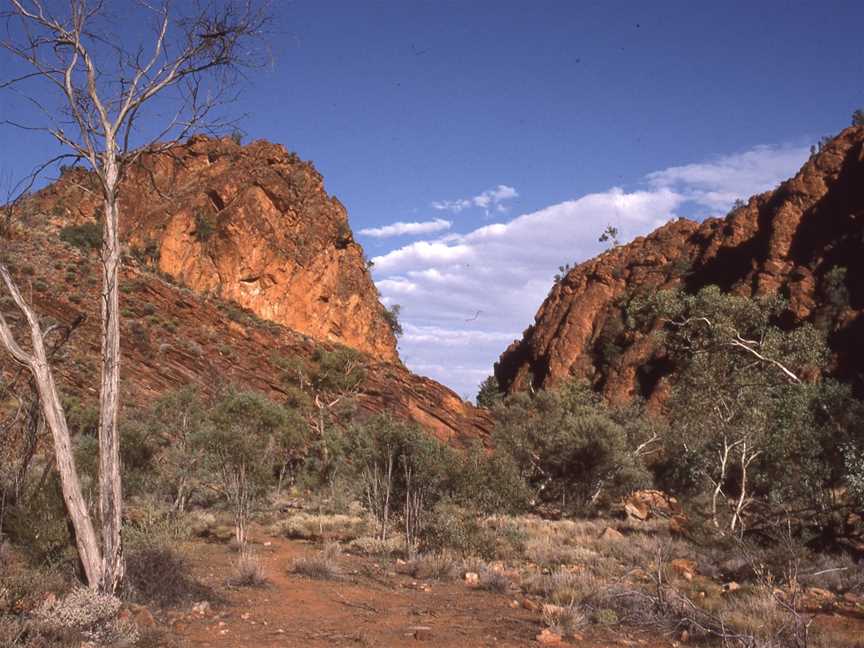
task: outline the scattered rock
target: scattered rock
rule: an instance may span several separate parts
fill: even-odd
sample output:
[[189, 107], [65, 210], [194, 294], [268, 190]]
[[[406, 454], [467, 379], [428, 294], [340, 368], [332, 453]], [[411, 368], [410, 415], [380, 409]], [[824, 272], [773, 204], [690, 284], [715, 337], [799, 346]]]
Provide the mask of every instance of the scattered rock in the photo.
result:
[[211, 606], [209, 601], [200, 601], [193, 604], [192, 608], [192, 612], [202, 616], [209, 614], [212, 610]]
[[736, 591], [741, 588], [740, 584], [734, 581], [731, 581], [722, 585], [722, 592], [727, 593]]
[[522, 602], [522, 607], [527, 610], [532, 611], [536, 611], [540, 609], [540, 605], [536, 602], [530, 599], [526, 598]]
[[464, 576], [464, 580], [466, 585], [470, 587], [475, 587], [479, 585], [479, 575], [474, 572], [466, 572]]
[[412, 631], [413, 636], [416, 640], [423, 641], [428, 641], [432, 640], [433, 636], [431, 627], [425, 626], [416, 626], [408, 629]]
[[539, 644], [549, 645], [557, 645], [562, 643], [562, 636], [545, 627], [535, 638]]
[[687, 517], [683, 515], [675, 515], [670, 518], [669, 523], [669, 530], [672, 535], [683, 535], [686, 531], [687, 521], [688, 523]]
[[615, 529], [611, 527], [606, 527], [600, 536], [600, 539], [604, 540], [613, 541], [623, 540], [625, 536]]
[[141, 607], [134, 615], [133, 619], [136, 625], [140, 628], [152, 628], [156, 626], [156, 621], [149, 609], [145, 607]]
[[689, 581], [691, 581], [697, 572], [697, 565], [695, 561], [684, 559], [675, 559], [670, 562], [670, 566], [673, 572]]
[[821, 599], [826, 602], [833, 602], [837, 598], [835, 594], [827, 590], [820, 588], [815, 587], [811, 587], [807, 589], [807, 594], [815, 598]]

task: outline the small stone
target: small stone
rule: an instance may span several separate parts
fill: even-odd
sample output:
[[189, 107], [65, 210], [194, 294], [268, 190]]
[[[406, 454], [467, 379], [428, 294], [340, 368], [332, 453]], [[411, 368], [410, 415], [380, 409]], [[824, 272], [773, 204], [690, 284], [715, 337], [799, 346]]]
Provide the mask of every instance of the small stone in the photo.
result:
[[535, 638], [537, 642], [546, 645], [559, 645], [562, 641], [562, 636], [546, 628], [541, 631]]
[[615, 541], [624, 539], [624, 535], [615, 529], [610, 527], [606, 527], [600, 536], [600, 539], [604, 540], [608, 540]]
[[686, 629], [681, 632], [680, 639], [681, 642], [684, 643], [688, 642], [689, 638], [689, 633]]
[[733, 592], [739, 590], [741, 586], [736, 581], [732, 581], [724, 584], [722, 587], [723, 593]]
[[522, 607], [527, 610], [532, 611], [536, 611], [540, 609], [540, 606], [535, 601], [525, 598], [522, 602]]
[[675, 559], [670, 562], [670, 566], [674, 572], [689, 581], [691, 581], [697, 572], [697, 566], [694, 561], [685, 559]]
[[515, 599], [511, 601], [509, 605], [511, 609], [517, 609], [520, 607], [520, 603], [516, 600]]
[[211, 606], [209, 601], [200, 601], [192, 605], [192, 611], [202, 616], [203, 616], [211, 612]]
[[859, 602], [863, 600], [861, 596], [852, 592], [847, 592], [843, 594], [844, 601], [854, 604]]
[[143, 607], [136, 612], [134, 616], [134, 623], [140, 628], [152, 628], [156, 626], [156, 622], [151, 612], [145, 607]]
[[473, 587], [479, 585], [479, 575], [474, 572], [466, 572], [464, 579], [467, 586]]
[[423, 641], [429, 641], [433, 638], [432, 629], [426, 626], [417, 626], [410, 629], [413, 630], [413, 635], [416, 640]]
[[832, 601], [836, 599], [835, 594], [827, 590], [820, 588], [814, 587], [810, 587], [807, 591], [809, 595], [828, 601]]

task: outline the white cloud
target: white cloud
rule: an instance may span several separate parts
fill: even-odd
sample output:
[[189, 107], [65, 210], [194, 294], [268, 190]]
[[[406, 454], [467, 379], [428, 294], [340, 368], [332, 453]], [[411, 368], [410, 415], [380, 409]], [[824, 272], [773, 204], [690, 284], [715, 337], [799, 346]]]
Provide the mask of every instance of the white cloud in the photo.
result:
[[432, 208], [442, 211], [449, 211], [457, 213], [469, 208], [476, 207], [484, 209], [487, 213], [493, 208], [500, 213], [506, 212], [507, 208], [503, 203], [508, 200], [511, 200], [519, 196], [515, 188], [505, 185], [498, 185], [497, 187], [485, 191], [478, 195], [472, 197], [446, 201], [437, 201], [432, 203]]
[[746, 199], [751, 196], [774, 188], [778, 182], [794, 174], [809, 154], [808, 148], [785, 146], [777, 147], [759, 146], [745, 152], [720, 157], [712, 161], [673, 167], [649, 174], [647, 180], [651, 186], [672, 188], [683, 193], [690, 200], [711, 210], [724, 212], [729, 209], [736, 199]]
[[[589, 194], [504, 221], [484, 226], [464, 234], [449, 233], [437, 239], [416, 241], [373, 258], [378, 287], [386, 304], [401, 304], [405, 334], [400, 343], [401, 356], [410, 368], [447, 384], [461, 395], [472, 395], [501, 353], [533, 320], [534, 314], [548, 293], [559, 264], [582, 262], [605, 249], [597, 239], [607, 225], [618, 227], [622, 241], [647, 233], [684, 210], [686, 216], [705, 211], [724, 213], [735, 199], [768, 189], [793, 173], [807, 157], [807, 150], [784, 147], [758, 147], [744, 153], [723, 157], [711, 162], [674, 167], [648, 175], [644, 189], [629, 191], [615, 187], [604, 192]], [[486, 208], [495, 204], [495, 198], [490, 195]]]
[[448, 230], [452, 225], [451, 221], [438, 218], [430, 221], [418, 222], [398, 222], [377, 228], [368, 228], [360, 230], [359, 234], [375, 238], [384, 238], [398, 236], [409, 235], [428, 234]]

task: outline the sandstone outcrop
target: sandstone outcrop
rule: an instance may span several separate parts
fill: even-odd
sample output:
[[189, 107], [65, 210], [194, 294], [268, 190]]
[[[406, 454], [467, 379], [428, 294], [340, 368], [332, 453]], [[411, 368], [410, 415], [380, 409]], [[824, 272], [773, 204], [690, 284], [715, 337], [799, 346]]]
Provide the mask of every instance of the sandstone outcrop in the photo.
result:
[[669, 223], [650, 234], [576, 266], [555, 285], [537, 313], [534, 324], [504, 352], [494, 370], [499, 383], [507, 392], [552, 386], [572, 377], [587, 380], [614, 402], [625, 402], [637, 396], [661, 401], [672, 368], [650, 338], [625, 330], [620, 301], [637, 292], [681, 286], [692, 292], [711, 284], [739, 294], [756, 295], [778, 292], [788, 299], [788, 323], [810, 320], [827, 329], [835, 361], [827, 369], [861, 389], [864, 366], [864, 172], [864, 126], [845, 129], [808, 160], [798, 174], [772, 191], [754, 197], [724, 218], [712, 218], [700, 223], [682, 219]]
[[[314, 366], [316, 355], [345, 348], [261, 319], [214, 295], [198, 294], [130, 259], [122, 273], [121, 288], [124, 412], [149, 403], [170, 390], [193, 384], [206, 396], [230, 386], [261, 391], [278, 402], [287, 402], [296, 395], [296, 386], [286, 375], [286, 362]], [[55, 345], [72, 325], [72, 334], [53, 359], [57, 381], [65, 396], [93, 404], [97, 397], [100, 338], [99, 307], [99, 267], [96, 252], [84, 253], [60, 242], [54, 232], [30, 231], [3, 243], [6, 260], [12, 264], [15, 280], [44, 321], [60, 326], [49, 338], [49, 345]], [[463, 401], [452, 391], [433, 380], [414, 375], [399, 363], [389, 362], [358, 352], [357, 357], [364, 376], [354, 399], [360, 417], [385, 412], [395, 418], [413, 422], [454, 447], [467, 447], [476, 442], [486, 443], [493, 429], [490, 413]], [[0, 350], [0, 385], [16, 388], [26, 385], [26, 378], [4, 351]], [[8, 299], [0, 292], [0, 308], [18, 329], [21, 342], [27, 341], [20, 327], [22, 319]]]
[[[322, 176], [313, 167], [279, 145], [258, 141], [243, 147], [232, 140], [197, 137], [157, 154], [144, 155], [128, 172], [122, 186], [122, 235], [130, 252], [198, 293], [214, 294], [247, 308], [263, 319], [282, 324], [318, 340], [343, 344], [385, 361], [397, 361], [396, 340], [386, 320], [360, 246], [354, 242], [344, 206], [325, 192]], [[74, 168], [34, 197], [30, 208], [54, 215], [54, 225], [92, 221], [101, 209], [92, 174]]]

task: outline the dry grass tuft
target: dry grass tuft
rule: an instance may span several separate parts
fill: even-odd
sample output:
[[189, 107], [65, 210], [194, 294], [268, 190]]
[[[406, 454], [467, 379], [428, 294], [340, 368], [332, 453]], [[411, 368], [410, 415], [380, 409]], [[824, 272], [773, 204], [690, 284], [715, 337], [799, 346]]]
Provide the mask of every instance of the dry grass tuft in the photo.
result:
[[291, 571], [293, 573], [320, 580], [332, 580], [340, 577], [341, 573], [337, 560], [341, 553], [341, 548], [338, 543], [328, 543], [317, 555], [300, 558], [294, 561]]
[[239, 587], [264, 587], [268, 582], [264, 574], [263, 566], [257, 554], [248, 547], [244, 547], [239, 550], [237, 559], [234, 564], [235, 574], [228, 584]]

